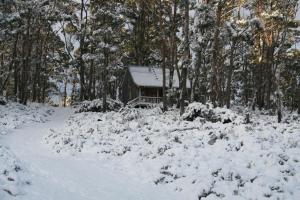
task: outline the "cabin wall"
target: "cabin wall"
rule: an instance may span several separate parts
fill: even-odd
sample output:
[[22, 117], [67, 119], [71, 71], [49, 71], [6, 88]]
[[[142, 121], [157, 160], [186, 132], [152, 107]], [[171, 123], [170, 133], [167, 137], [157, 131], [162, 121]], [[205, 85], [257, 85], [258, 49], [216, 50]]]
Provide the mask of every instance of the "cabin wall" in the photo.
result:
[[148, 87], [142, 87], [141, 90], [141, 96], [152, 97], [162, 97], [163, 95], [162, 88]]
[[139, 97], [139, 88], [135, 85], [133, 81], [132, 81], [130, 85], [129, 86], [129, 101], [134, 99], [138, 97]]
[[126, 75], [125, 73], [124, 81], [122, 85], [122, 96], [121, 94], [122, 99], [121, 99], [124, 104], [127, 104], [129, 101], [134, 99], [138, 97], [139, 95], [139, 89], [135, 84], [133, 81], [131, 76], [128, 70], [126, 70]]

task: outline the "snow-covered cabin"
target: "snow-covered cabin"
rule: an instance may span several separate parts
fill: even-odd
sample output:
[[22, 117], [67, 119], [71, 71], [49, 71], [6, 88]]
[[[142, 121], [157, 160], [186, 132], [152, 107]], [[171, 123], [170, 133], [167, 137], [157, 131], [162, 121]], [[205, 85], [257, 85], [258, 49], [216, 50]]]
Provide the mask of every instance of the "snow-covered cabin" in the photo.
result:
[[[128, 66], [124, 80], [123, 84], [122, 95], [122, 101], [125, 103], [136, 99], [144, 102], [153, 103], [157, 103], [161, 102], [163, 94], [163, 77], [162, 68], [151, 66]], [[179, 79], [176, 71], [174, 71], [173, 80], [173, 88], [179, 88]], [[170, 73], [169, 69], [166, 69], [166, 87], [170, 86], [169, 85], [169, 79]], [[187, 88], [190, 88], [190, 83], [191, 82], [187, 81]]]

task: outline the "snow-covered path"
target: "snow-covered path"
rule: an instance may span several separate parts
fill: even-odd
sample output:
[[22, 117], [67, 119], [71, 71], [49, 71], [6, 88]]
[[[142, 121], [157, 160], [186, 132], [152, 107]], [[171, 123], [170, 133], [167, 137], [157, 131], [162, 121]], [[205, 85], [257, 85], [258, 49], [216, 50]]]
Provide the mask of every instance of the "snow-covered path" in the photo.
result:
[[63, 126], [63, 122], [67, 119], [71, 112], [69, 109], [64, 109], [58, 108], [52, 116], [50, 121], [46, 123], [36, 123], [26, 125], [3, 138], [2, 143], [10, 148], [17, 157], [25, 164], [25, 168], [29, 171], [31, 184], [25, 190], [27, 194], [11, 198], [11, 199], [34, 200], [127, 200], [169, 200], [184, 199], [180, 194], [170, 191], [165, 188], [157, 187], [150, 183], [144, 183], [136, 177], [131, 177], [121, 172], [114, 169], [109, 164], [86, 155], [81, 157], [76, 156], [64, 156], [51, 152], [43, 142], [43, 138], [50, 128], [56, 128]]

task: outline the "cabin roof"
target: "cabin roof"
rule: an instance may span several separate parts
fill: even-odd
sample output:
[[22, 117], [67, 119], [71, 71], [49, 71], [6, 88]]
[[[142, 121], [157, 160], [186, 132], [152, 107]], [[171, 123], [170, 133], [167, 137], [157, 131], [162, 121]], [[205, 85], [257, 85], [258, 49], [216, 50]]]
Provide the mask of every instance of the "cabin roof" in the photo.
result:
[[[137, 86], [150, 87], [163, 87], [163, 77], [162, 68], [151, 66], [129, 66], [128, 69], [133, 81]], [[179, 88], [179, 81], [178, 76], [176, 71], [174, 71], [173, 82], [173, 87], [175, 88]], [[169, 76], [170, 72], [169, 69], [166, 69], [166, 86], [168, 87]], [[187, 88], [190, 88], [190, 83], [191, 82], [187, 81]]]

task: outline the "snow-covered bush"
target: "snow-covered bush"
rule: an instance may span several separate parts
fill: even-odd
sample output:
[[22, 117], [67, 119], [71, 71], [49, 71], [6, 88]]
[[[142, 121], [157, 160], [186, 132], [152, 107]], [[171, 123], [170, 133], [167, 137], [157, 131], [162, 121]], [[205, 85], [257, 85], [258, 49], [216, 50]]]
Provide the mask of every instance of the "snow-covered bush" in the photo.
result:
[[1, 108], [0, 117], [0, 135], [5, 134], [11, 130], [16, 128], [20, 126], [21, 124], [33, 122], [46, 122], [48, 118], [54, 110], [49, 107], [38, 104], [33, 103], [26, 106], [23, 105], [18, 103], [8, 101], [6, 105], [0, 107]]
[[[102, 112], [103, 110], [103, 103], [102, 99], [94, 99], [96, 100], [88, 101], [84, 101], [74, 106], [76, 109], [75, 113], [88, 112]], [[114, 100], [110, 98], [108, 98], [107, 101], [107, 111], [118, 111], [123, 105], [123, 103], [117, 100]]]
[[8, 197], [17, 196], [23, 194], [23, 187], [30, 184], [28, 176], [26, 170], [23, 169], [20, 162], [11, 151], [7, 148], [0, 145], [0, 195], [0, 199], [2, 199], [1, 197]]
[[[173, 189], [186, 195], [186, 199], [196, 200], [205, 198], [210, 199], [263, 199], [269, 197], [273, 199], [296, 199], [300, 194], [299, 186], [300, 174], [300, 159], [299, 155], [300, 147], [300, 120], [293, 116], [282, 119], [288, 123], [277, 124], [275, 116], [262, 115], [258, 113], [251, 113], [251, 124], [238, 123], [239, 116], [232, 118], [234, 123], [214, 123], [205, 120], [201, 123], [197, 120], [191, 121], [181, 120], [178, 110], [173, 110], [162, 113], [160, 109], [132, 109], [128, 108], [119, 112], [97, 113], [79, 113], [72, 115], [65, 125], [64, 129], [52, 130], [44, 140], [58, 153], [83, 154], [94, 154], [106, 162], [111, 162], [114, 167], [124, 170], [131, 175], [153, 183], [157, 185], [167, 185]], [[224, 109], [216, 108], [222, 110], [215, 113], [222, 113]], [[226, 119], [230, 114], [225, 112]]]
[[132, 108], [125, 107], [124, 109], [120, 110], [120, 114], [121, 114], [123, 120], [126, 121], [131, 121], [137, 119], [141, 117], [141, 111], [140, 109]]
[[208, 121], [215, 123], [215, 122], [230, 123], [237, 119], [239, 116], [231, 110], [224, 108], [216, 107], [215, 109], [212, 104], [208, 103], [209, 104], [204, 104], [196, 102], [195, 102], [190, 104], [189, 104], [185, 112], [182, 117], [185, 120], [190, 121], [194, 121], [197, 117], [202, 118]]
[[130, 121], [135, 120], [141, 118], [146, 115], [153, 115], [153, 116], [162, 114], [162, 111], [160, 107], [156, 107], [151, 109], [144, 109], [134, 108], [126, 107], [122, 109], [118, 112], [121, 114], [123, 120], [126, 121]]
[[6, 105], [7, 103], [6, 99], [4, 97], [0, 96], [0, 107], [2, 105]]

